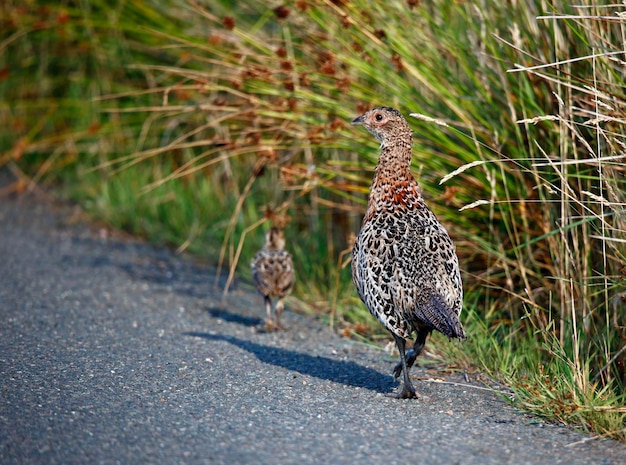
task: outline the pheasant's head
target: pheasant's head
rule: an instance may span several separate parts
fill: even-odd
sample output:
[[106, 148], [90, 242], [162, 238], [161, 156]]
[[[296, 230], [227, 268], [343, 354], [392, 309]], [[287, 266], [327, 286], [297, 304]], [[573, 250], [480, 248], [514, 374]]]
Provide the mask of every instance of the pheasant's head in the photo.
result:
[[411, 137], [412, 132], [406, 120], [399, 111], [391, 107], [378, 107], [369, 111], [352, 121], [351, 125], [362, 125], [384, 145], [392, 145], [396, 140], [405, 138], [407, 136]]
[[285, 246], [285, 239], [284, 234], [282, 230], [276, 227], [272, 227], [266, 234], [265, 243], [265, 248], [268, 250], [283, 250]]

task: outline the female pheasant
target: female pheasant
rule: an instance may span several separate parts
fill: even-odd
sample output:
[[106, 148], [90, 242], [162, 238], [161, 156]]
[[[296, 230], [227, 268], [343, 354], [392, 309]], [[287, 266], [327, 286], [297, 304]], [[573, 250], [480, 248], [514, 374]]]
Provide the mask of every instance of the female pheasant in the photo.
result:
[[[295, 281], [294, 269], [290, 253], [285, 250], [285, 238], [282, 230], [273, 226], [266, 234], [264, 247], [258, 251], [251, 263], [252, 276], [258, 290], [264, 297], [267, 316], [266, 329], [283, 329], [280, 322], [280, 316], [284, 307], [283, 298], [290, 293]], [[278, 297], [275, 310], [275, 320], [272, 316], [272, 308], [271, 297]]]
[[[466, 338], [459, 319], [463, 296], [462, 285], [455, 247], [447, 232], [424, 202], [418, 185], [410, 172], [412, 149], [412, 131], [400, 112], [390, 107], [377, 107], [353, 120], [352, 125], [362, 125], [381, 142], [381, 151], [371, 188], [366, 212], [352, 252], [352, 277], [359, 295], [372, 314], [392, 333], [400, 353], [400, 360], [393, 372], [397, 379], [402, 372], [404, 381], [401, 391], [393, 396], [399, 398], [418, 397], [409, 376], [409, 371], [424, 345], [428, 335], [435, 329], [449, 337]], [[405, 340], [416, 332], [414, 347], [405, 354]]]

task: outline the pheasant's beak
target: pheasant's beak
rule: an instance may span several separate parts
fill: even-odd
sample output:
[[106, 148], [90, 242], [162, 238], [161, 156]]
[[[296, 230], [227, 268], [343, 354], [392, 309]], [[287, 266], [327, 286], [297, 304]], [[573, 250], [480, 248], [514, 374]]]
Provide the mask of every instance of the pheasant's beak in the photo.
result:
[[364, 116], [366, 115], [362, 115], [352, 121], [351, 124], [354, 125], [359, 125], [364, 124]]

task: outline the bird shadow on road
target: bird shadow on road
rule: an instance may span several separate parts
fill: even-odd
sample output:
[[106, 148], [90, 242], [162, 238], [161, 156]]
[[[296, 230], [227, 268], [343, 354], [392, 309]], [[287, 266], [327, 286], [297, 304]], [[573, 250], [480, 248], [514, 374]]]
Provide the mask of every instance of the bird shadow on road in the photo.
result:
[[222, 308], [214, 307], [207, 307], [206, 310], [213, 318], [218, 318], [227, 322], [239, 324], [245, 326], [252, 327], [259, 326], [263, 324], [264, 320], [258, 317], [254, 317], [242, 315], [237, 313], [231, 312]]
[[184, 335], [215, 341], [226, 341], [255, 355], [260, 361], [310, 376], [350, 386], [363, 388], [382, 393], [389, 393], [399, 384], [389, 375], [385, 375], [373, 369], [365, 367], [351, 361], [336, 360], [321, 356], [314, 356], [281, 348], [267, 346], [231, 336], [198, 332], [185, 332]]
[[[212, 289], [211, 283], [215, 283], [215, 274], [211, 268], [189, 260], [181, 259], [168, 249], [162, 249], [134, 240], [128, 240], [106, 239], [106, 251], [103, 246], [103, 239], [94, 237], [70, 236], [71, 244], [86, 253], [67, 252], [61, 256], [61, 262], [64, 267], [77, 266], [98, 271], [103, 268], [115, 268], [122, 271], [134, 281], [147, 283], [162, 288], [167, 287], [167, 292], [174, 292], [179, 295], [203, 299], [222, 294]], [[218, 280], [216, 287], [223, 288], [227, 278], [223, 277]], [[235, 284], [231, 284], [231, 289], [236, 288]]]

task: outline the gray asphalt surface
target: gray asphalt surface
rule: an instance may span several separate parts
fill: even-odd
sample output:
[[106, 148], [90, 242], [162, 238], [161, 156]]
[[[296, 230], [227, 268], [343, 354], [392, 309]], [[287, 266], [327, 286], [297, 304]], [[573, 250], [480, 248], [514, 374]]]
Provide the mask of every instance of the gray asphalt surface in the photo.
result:
[[97, 228], [74, 221], [75, 208], [50, 204], [48, 199], [30, 195], [0, 197], [0, 464], [382, 464], [626, 464], [626, 444], [594, 438], [567, 427], [554, 425], [520, 412], [476, 380], [416, 366], [412, 373], [420, 400], [396, 400], [384, 396], [398, 387], [390, 374], [395, 360], [381, 351], [340, 338], [311, 318], [286, 310], [285, 319], [289, 332], [267, 333], [256, 330], [263, 316], [263, 300], [241, 284], [223, 304], [220, 290], [213, 287], [214, 270], [134, 240], [102, 234]]

